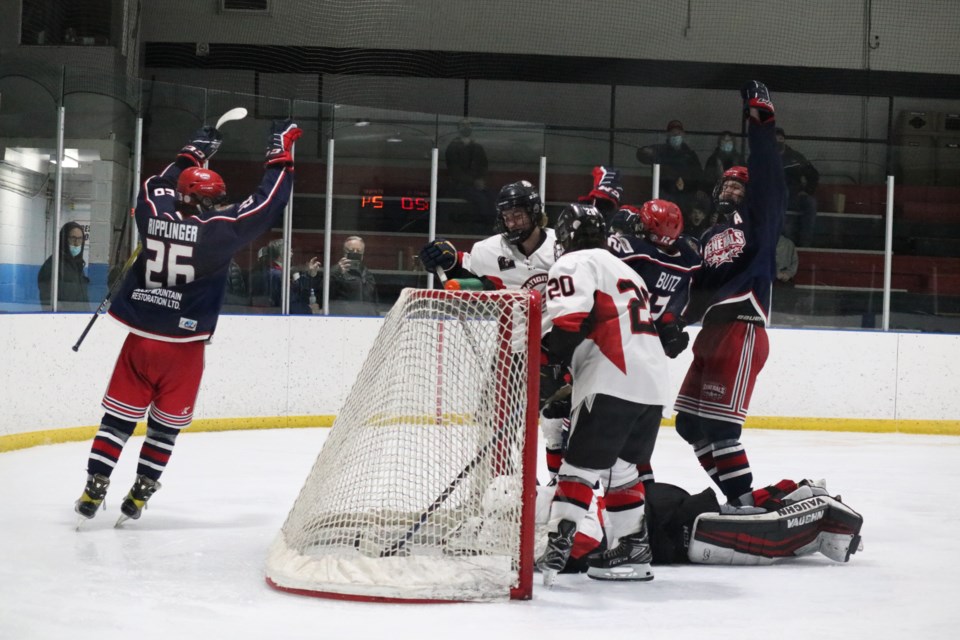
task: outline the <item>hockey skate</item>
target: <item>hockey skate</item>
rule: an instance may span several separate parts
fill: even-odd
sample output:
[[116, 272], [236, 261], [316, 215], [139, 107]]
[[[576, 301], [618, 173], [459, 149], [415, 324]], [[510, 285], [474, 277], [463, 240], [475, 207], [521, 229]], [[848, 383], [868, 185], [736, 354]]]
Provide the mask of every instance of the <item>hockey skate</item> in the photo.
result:
[[81, 517], [77, 525], [78, 530], [83, 522], [93, 518], [103, 502], [110, 483], [110, 479], [104, 475], [98, 474], [93, 474], [88, 476], [84, 491], [80, 499], [75, 502], [75, 510]]
[[646, 581], [654, 579], [650, 564], [653, 558], [648, 536], [645, 519], [641, 525], [641, 531], [621, 537], [617, 546], [604, 552], [587, 558], [589, 566], [587, 574], [590, 578], [601, 580]]
[[536, 561], [536, 566], [543, 575], [543, 585], [552, 588], [557, 574], [564, 568], [571, 553], [577, 528], [575, 522], [568, 520], [560, 520], [557, 531], [551, 531], [548, 535], [548, 540], [546, 549]]
[[115, 526], [119, 526], [128, 519], [139, 519], [147, 502], [156, 491], [161, 488], [161, 484], [157, 481], [149, 478], [143, 475], [138, 475], [132, 487], [123, 501], [121, 505], [121, 510], [122, 514], [118, 520]]

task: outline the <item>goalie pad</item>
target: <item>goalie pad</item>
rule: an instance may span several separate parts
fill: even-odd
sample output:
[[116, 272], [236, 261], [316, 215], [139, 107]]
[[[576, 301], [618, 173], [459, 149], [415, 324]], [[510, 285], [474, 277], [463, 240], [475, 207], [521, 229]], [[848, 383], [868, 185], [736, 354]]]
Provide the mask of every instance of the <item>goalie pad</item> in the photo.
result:
[[851, 555], [862, 549], [860, 534], [863, 517], [836, 498], [825, 495], [812, 495], [770, 512], [752, 515], [725, 515], [714, 513], [702, 513], [694, 522], [688, 553], [691, 562], [703, 564], [754, 565], [771, 564], [781, 558], [801, 556], [819, 552], [838, 562], [847, 562]]

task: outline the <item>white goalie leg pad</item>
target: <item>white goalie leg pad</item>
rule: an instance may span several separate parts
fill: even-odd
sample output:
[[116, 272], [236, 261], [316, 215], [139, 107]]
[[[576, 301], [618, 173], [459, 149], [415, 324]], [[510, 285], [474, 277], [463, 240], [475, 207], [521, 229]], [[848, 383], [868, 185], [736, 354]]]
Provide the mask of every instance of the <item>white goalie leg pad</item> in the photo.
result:
[[851, 555], [862, 548], [859, 535], [863, 517], [835, 498], [823, 495], [810, 497], [772, 512], [753, 515], [727, 515], [704, 513], [697, 517], [691, 535], [688, 556], [691, 562], [705, 564], [753, 565], [770, 564], [781, 558], [800, 556], [820, 552], [835, 561], [846, 562]]

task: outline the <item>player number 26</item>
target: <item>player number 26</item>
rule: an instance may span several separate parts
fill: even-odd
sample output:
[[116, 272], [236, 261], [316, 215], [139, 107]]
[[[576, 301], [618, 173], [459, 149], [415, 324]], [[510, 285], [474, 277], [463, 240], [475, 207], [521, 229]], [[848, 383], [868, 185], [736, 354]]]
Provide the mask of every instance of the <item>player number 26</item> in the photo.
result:
[[152, 289], [173, 286], [192, 282], [195, 277], [195, 270], [192, 265], [181, 261], [181, 259], [188, 261], [193, 257], [193, 247], [189, 245], [182, 245], [171, 242], [168, 249], [164, 242], [151, 238], [146, 239], [146, 248], [151, 257], [147, 260], [145, 278], [147, 287]]

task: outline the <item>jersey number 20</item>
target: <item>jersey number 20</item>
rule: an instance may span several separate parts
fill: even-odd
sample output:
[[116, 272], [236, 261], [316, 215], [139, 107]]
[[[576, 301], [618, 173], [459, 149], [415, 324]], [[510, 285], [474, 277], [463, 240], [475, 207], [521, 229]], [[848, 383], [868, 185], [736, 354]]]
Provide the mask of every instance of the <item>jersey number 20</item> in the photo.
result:
[[151, 256], [147, 259], [145, 276], [146, 286], [150, 289], [173, 286], [192, 282], [195, 277], [195, 270], [192, 264], [187, 263], [193, 256], [194, 246], [170, 243], [168, 247], [164, 242], [150, 238], [146, 238], [146, 248]]

